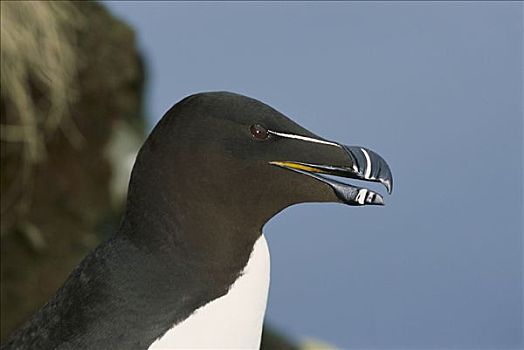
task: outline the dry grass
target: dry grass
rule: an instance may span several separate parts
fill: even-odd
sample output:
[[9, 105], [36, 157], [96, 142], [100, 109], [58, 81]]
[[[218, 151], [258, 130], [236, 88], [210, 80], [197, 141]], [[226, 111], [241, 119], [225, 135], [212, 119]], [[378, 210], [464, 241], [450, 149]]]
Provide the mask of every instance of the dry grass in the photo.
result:
[[2, 124], [0, 136], [2, 141], [23, 143], [27, 155], [32, 162], [40, 160], [45, 156], [45, 137], [61, 127], [75, 146], [81, 142], [81, 138], [69, 116], [69, 108], [75, 99], [77, 88], [75, 80], [79, 59], [75, 53], [75, 33], [77, 28], [82, 25], [81, 15], [71, 3], [63, 2], [29, 1], [1, 1], [1, 94], [6, 113], [19, 119], [16, 124]]
[[7, 187], [7, 191], [2, 194], [2, 213], [21, 214], [28, 209], [31, 194], [33, 170], [36, 164], [46, 158], [46, 140], [58, 130], [62, 130], [73, 146], [81, 146], [83, 139], [71, 117], [71, 106], [75, 102], [78, 90], [76, 75], [82, 59], [76, 55], [76, 44], [78, 30], [84, 25], [83, 16], [71, 2], [35, 1], [0, 1], [1, 47], [1, 105], [2, 115], [0, 127], [0, 140], [5, 145], [15, 144], [21, 150], [18, 176]]

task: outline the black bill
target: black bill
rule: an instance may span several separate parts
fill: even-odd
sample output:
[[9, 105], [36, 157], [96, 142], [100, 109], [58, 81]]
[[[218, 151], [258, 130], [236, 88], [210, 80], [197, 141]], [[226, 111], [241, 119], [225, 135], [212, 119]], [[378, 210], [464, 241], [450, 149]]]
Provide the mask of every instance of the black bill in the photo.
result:
[[322, 164], [313, 164], [301, 162], [289, 161], [272, 161], [270, 164], [294, 171], [299, 173], [313, 177], [329, 185], [334, 191], [339, 199], [343, 202], [349, 205], [384, 205], [384, 198], [379, 194], [366, 188], [359, 187], [332, 179], [322, 175], [331, 175], [373, 182], [378, 182], [384, 185], [388, 193], [391, 194], [393, 187], [393, 178], [389, 167], [384, 159], [374, 152], [366, 148], [361, 147], [340, 145], [336, 145], [343, 149], [346, 153], [348, 157], [347, 162], [349, 166], [338, 166]]

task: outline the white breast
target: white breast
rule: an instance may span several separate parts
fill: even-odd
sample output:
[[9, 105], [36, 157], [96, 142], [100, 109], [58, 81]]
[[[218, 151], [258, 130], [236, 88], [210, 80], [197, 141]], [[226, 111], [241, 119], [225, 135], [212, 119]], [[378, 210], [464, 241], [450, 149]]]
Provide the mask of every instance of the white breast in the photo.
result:
[[270, 258], [267, 244], [263, 233], [255, 244], [249, 260], [241, 276], [235, 282], [227, 294], [210, 302], [197, 310], [189, 317], [171, 329], [161, 338], [152, 344], [148, 349], [259, 349], [263, 322], [266, 307], [270, 276]]

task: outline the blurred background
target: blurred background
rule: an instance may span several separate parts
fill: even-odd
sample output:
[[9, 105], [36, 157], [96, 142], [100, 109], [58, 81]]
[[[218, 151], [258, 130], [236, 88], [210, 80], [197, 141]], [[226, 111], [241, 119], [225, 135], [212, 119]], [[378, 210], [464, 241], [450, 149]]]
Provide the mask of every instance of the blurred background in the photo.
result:
[[[282, 212], [264, 227], [272, 258], [272, 280], [266, 320], [274, 332], [264, 334], [264, 349], [297, 349], [308, 339], [317, 339], [342, 349], [524, 349], [523, 298], [523, 2], [241, 2], [1, 2], [1, 339], [22, 323], [54, 293], [80, 259], [117, 228], [124, 203], [128, 178], [135, 154], [148, 132], [171, 105], [191, 93], [224, 89], [259, 98], [319, 135], [348, 144], [367, 146], [381, 154], [390, 164], [396, 181], [393, 195], [386, 198], [386, 207], [355, 208], [339, 205], [313, 204], [295, 206]], [[308, 342], [310, 348], [323, 347], [319, 342]]]

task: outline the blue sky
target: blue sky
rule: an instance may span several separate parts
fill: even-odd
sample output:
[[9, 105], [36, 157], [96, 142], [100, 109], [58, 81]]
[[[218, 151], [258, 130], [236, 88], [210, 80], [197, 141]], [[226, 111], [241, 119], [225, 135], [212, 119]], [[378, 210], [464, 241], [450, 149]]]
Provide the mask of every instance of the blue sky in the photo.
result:
[[152, 125], [178, 100], [197, 91], [228, 90], [259, 98], [321, 136], [347, 144], [367, 146], [382, 155], [391, 166], [395, 179], [394, 194], [386, 198], [386, 207], [355, 208], [341, 205], [311, 204], [292, 207], [275, 217], [265, 228], [272, 256], [272, 280], [267, 319], [297, 339], [306, 336], [318, 337], [346, 349], [373, 348], [509, 349], [523, 347], [523, 70], [523, 8], [521, 2], [343, 2], [243, 3], [105, 2], [109, 9], [135, 27], [148, 69], [147, 112]]

